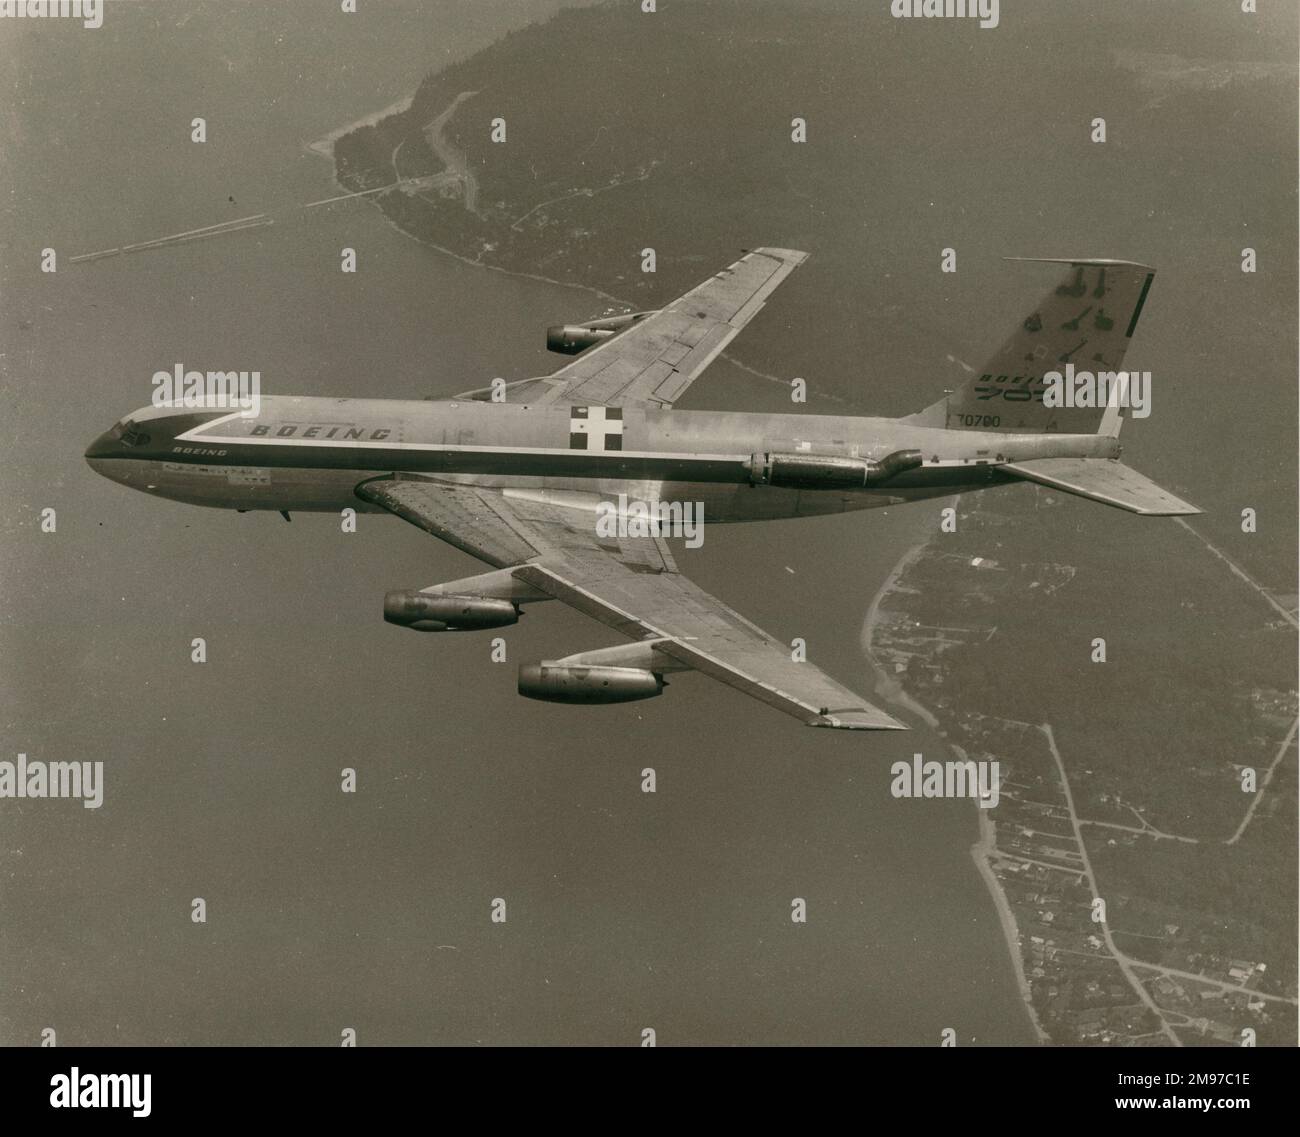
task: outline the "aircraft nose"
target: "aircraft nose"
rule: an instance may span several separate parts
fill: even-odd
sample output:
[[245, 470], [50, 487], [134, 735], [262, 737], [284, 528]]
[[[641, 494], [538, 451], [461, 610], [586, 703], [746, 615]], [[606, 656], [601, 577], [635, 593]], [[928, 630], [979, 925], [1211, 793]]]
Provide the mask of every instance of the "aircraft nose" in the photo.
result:
[[112, 481], [127, 484], [129, 479], [129, 473], [134, 463], [121, 461], [128, 456], [119, 438], [110, 431], [106, 431], [95, 439], [85, 450], [84, 457], [88, 465], [95, 473]]
[[109, 431], [105, 431], [90, 444], [85, 451], [84, 456], [90, 466], [98, 472], [102, 472], [97, 464], [97, 460], [102, 460], [120, 452], [120, 444]]

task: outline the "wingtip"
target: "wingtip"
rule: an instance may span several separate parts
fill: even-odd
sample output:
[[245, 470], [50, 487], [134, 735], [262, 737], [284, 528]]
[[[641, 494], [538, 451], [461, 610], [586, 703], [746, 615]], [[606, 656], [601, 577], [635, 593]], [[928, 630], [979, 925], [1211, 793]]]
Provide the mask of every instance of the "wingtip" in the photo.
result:
[[861, 710], [862, 711], [844, 711], [821, 714], [806, 724], [813, 727], [833, 729], [867, 731], [885, 731], [910, 730], [908, 726], [882, 712]]
[[808, 259], [810, 254], [800, 250], [772, 247], [759, 247], [749, 250], [754, 253], [771, 257], [793, 265], [799, 265]]
[[1014, 256], [1003, 256], [1004, 261], [1020, 263], [1050, 263], [1065, 264], [1073, 266], [1134, 268], [1153, 273], [1157, 270], [1152, 266], [1123, 259], [1093, 258], [1034, 257]]

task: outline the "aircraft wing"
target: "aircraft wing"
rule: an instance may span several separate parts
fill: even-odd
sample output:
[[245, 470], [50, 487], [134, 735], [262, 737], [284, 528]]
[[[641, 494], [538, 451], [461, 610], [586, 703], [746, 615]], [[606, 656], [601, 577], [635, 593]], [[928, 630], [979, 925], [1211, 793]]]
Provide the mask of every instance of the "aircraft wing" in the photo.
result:
[[[777, 286], [808, 257], [803, 251], [759, 247], [660, 310], [588, 350], [551, 376], [506, 384], [505, 401], [538, 404], [558, 402], [586, 405], [670, 407], [723, 349], [757, 313]], [[487, 397], [490, 389], [463, 393], [459, 398]]]
[[846, 729], [907, 729], [901, 724], [808, 662], [794, 662], [789, 645], [779, 642], [687, 579], [678, 570], [667, 544], [659, 537], [608, 538], [596, 535], [595, 495], [484, 488], [430, 481], [384, 478], [363, 484], [357, 491], [361, 497], [498, 568], [512, 568], [514, 576], [540, 592], [564, 602], [636, 641], [655, 640], [655, 650], [684, 669], [697, 670], [802, 721], [805, 725]]

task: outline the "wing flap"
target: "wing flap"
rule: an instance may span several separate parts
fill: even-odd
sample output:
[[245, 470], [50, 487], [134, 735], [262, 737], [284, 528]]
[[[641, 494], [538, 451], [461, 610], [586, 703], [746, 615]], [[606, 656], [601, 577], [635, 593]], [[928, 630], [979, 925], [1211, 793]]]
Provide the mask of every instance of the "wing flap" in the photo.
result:
[[427, 481], [384, 478], [365, 483], [355, 489], [358, 497], [382, 507], [409, 523], [498, 568], [520, 564], [541, 555], [540, 550], [532, 544], [494, 508], [489, 500], [476, 490]]
[[1198, 514], [1202, 511], [1165, 490], [1143, 475], [1115, 459], [1093, 458], [1042, 458], [1004, 464], [1002, 468], [1023, 478], [1073, 494], [1143, 515], [1166, 516]]

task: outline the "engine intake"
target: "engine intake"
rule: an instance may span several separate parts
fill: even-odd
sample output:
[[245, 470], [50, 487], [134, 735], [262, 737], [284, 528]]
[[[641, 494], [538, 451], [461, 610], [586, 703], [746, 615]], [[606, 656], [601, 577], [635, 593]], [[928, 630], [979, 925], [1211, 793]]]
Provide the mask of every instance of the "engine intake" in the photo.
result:
[[800, 453], [754, 453], [746, 464], [750, 484], [794, 488], [825, 489], [858, 489], [880, 484], [903, 472], [920, 467], [924, 460], [919, 450], [901, 450], [891, 453], [880, 461]]
[[476, 597], [452, 596], [409, 591], [389, 591], [384, 597], [384, 619], [388, 622], [422, 632], [472, 630], [500, 627], [517, 623], [520, 614], [517, 606], [511, 600]]
[[546, 661], [521, 665], [518, 675], [518, 692], [523, 696], [544, 701], [574, 704], [606, 704], [633, 701], [659, 696], [666, 684], [661, 676], [647, 670], [625, 667], [568, 665]]

